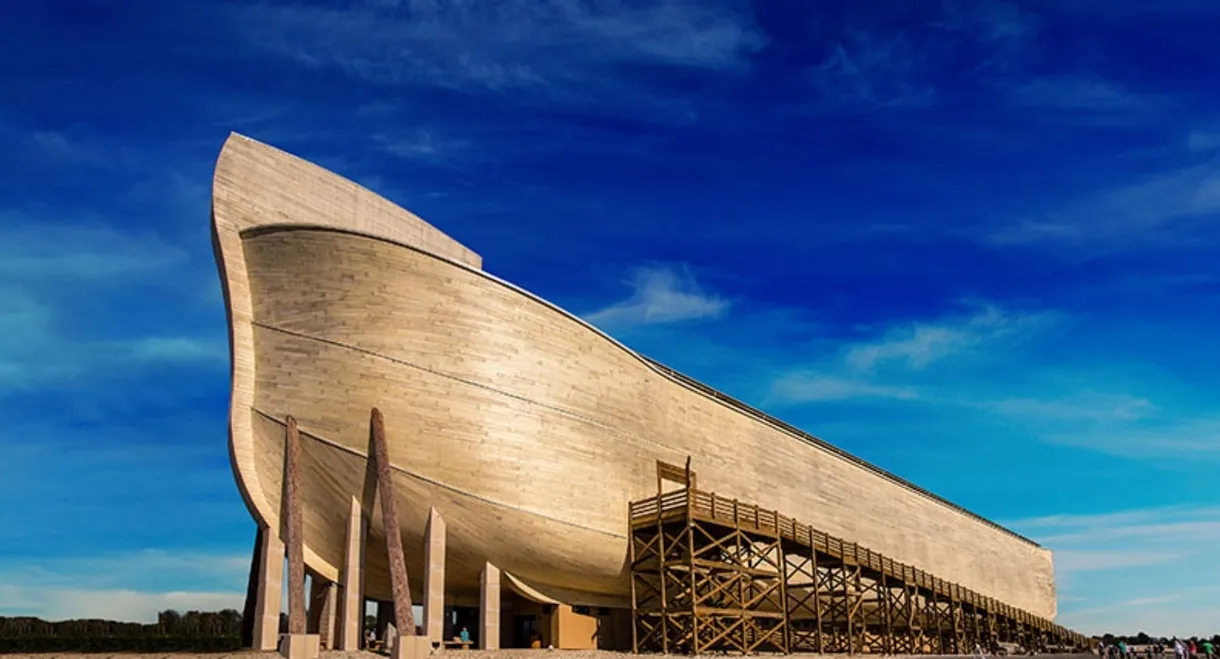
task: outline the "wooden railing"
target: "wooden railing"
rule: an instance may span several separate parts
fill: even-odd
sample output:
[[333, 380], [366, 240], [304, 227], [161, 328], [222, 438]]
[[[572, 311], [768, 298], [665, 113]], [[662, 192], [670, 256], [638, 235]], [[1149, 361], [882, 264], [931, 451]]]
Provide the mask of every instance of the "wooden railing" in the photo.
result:
[[1014, 619], [1031, 622], [1043, 629], [1061, 629], [1058, 625], [915, 568], [901, 563], [853, 542], [847, 542], [774, 511], [700, 490], [680, 489], [628, 504], [632, 525], [655, 521], [669, 514], [681, 512], [691, 517], [785, 539], [828, 555], [932, 592], [939, 596]]

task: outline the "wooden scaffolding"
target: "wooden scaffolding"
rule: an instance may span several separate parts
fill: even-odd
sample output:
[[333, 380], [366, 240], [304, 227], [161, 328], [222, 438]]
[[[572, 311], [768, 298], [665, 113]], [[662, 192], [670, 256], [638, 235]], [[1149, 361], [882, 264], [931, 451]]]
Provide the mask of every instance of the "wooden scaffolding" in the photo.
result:
[[[826, 534], [773, 511], [698, 490], [688, 462], [685, 468], [658, 462], [658, 495], [629, 505], [634, 651], [688, 654], [712, 652], [779, 652], [919, 654], [967, 654], [1017, 647], [1031, 652], [1082, 651], [1091, 647], [1087, 637], [857, 545]], [[676, 481], [682, 488], [662, 494], [664, 481]]]

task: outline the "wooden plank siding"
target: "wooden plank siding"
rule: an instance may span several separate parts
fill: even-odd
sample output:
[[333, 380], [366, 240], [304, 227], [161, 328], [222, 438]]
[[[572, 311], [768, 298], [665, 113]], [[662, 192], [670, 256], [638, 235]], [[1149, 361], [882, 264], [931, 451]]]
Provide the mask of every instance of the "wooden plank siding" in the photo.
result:
[[[749, 510], [759, 528], [779, 525], [778, 538], [810, 532], [810, 544], [868, 565], [887, 559], [929, 570], [906, 575], [931, 585], [932, 574], [1047, 619], [1056, 614], [1051, 552], [1000, 527], [636, 354], [564, 310], [485, 272], [479, 256], [406, 211], [329, 172], [247, 138], [232, 136], [222, 151], [214, 181], [213, 232], [229, 316], [233, 365], [230, 447], [236, 480], [256, 520], [278, 529], [284, 420], [291, 414], [299, 423], [302, 441], [305, 560], [311, 570], [334, 581], [342, 564], [351, 499], [356, 494], [371, 519], [369, 544], [384, 543], [384, 526], [368, 492], [368, 409], [384, 411], [411, 584], [422, 584], [423, 529], [431, 506], [447, 519], [447, 587], [477, 594], [479, 571], [487, 561], [558, 601], [599, 606], [629, 606], [628, 536], [622, 510], [656, 490], [656, 460], [678, 463], [692, 455], [701, 478], [760, 506]], [[390, 581], [384, 560], [371, 553], [365, 570], [368, 596], [386, 598]], [[806, 530], [776, 513], [809, 520], [826, 533]], [[845, 552], [840, 537], [861, 543]]]

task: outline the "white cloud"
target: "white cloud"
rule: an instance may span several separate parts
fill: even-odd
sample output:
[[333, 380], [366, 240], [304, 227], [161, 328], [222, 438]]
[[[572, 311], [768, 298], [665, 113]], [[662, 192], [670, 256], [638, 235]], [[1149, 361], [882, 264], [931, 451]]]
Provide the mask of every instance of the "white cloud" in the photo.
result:
[[149, 233], [130, 233], [120, 231], [99, 221], [41, 221], [24, 212], [8, 210], [0, 212], [0, 278], [11, 281], [24, 280], [39, 282], [49, 279], [94, 279], [132, 275], [183, 264], [187, 257], [185, 251]]
[[1181, 417], [1164, 415], [1150, 420], [1135, 419], [1133, 423], [1098, 423], [1086, 428], [1069, 430], [1047, 429], [1039, 432], [1039, 438], [1050, 443], [1086, 448], [1121, 457], [1154, 459], [1170, 461], [1188, 459], [1220, 460], [1220, 417]]
[[153, 362], [172, 363], [225, 362], [229, 356], [225, 344], [216, 340], [181, 337], [146, 337], [113, 343], [107, 346], [128, 359], [144, 362]]
[[123, 589], [91, 590], [62, 588], [24, 587], [0, 584], [0, 614], [12, 616], [32, 616], [51, 621], [82, 618], [95, 618], [127, 622], [156, 623], [158, 613], [166, 609], [212, 611], [227, 609], [242, 610], [245, 595], [241, 592], [143, 592]]
[[405, 160], [429, 162], [435, 164], [449, 162], [461, 156], [469, 157], [473, 153], [472, 145], [469, 141], [449, 136], [436, 129], [420, 128], [397, 134], [379, 133], [372, 138], [379, 148], [386, 153]]
[[1072, 572], [1121, 569], [1147, 566], [1174, 562], [1186, 556], [1184, 552], [1163, 552], [1153, 551], [1149, 552], [1112, 550], [1063, 550], [1054, 553], [1055, 568], [1061, 572]]
[[[227, 608], [242, 609], [245, 592], [231, 586], [243, 587], [250, 557], [227, 554], [207, 554], [149, 549], [135, 552], [99, 556], [20, 559], [8, 559], [0, 573], [0, 615], [28, 615], [50, 620], [78, 618], [97, 618], [135, 622], [155, 622], [157, 613], [165, 609], [214, 611]], [[160, 589], [166, 585], [183, 583], [210, 584], [230, 588], [198, 590]]]
[[620, 329], [644, 325], [659, 324], [718, 317], [726, 312], [730, 306], [729, 301], [703, 291], [687, 268], [671, 267], [648, 267], [638, 269], [629, 283], [634, 290], [632, 295], [625, 300], [589, 314], [585, 317], [587, 321], [604, 329]]
[[881, 398], [912, 399], [917, 398], [917, 392], [908, 388], [871, 384], [866, 381], [829, 376], [792, 374], [773, 382], [769, 396], [777, 400], [792, 403], [830, 401], [857, 398]]
[[105, 375], [152, 364], [224, 365], [229, 355], [223, 334], [201, 335], [134, 335], [123, 338], [98, 337], [91, 331], [95, 321], [64, 301], [68, 292], [79, 296], [84, 290], [106, 295], [135, 279], [160, 277], [172, 269], [183, 268], [188, 259], [185, 251], [148, 232], [125, 232], [97, 221], [73, 222], [39, 222], [25, 212], [0, 210], [0, 395], [73, 380], [91, 374]]
[[1176, 506], [1087, 515], [1060, 515], [1011, 521], [1005, 524], [1036, 539], [1055, 550], [1056, 570], [1063, 572], [1114, 570], [1179, 562], [1220, 540], [1220, 508]]
[[1049, 399], [1027, 398], [1005, 398], [981, 403], [982, 408], [1007, 416], [1041, 421], [1052, 420], [1133, 421], [1149, 417], [1159, 410], [1149, 399], [1122, 394], [1113, 394], [1091, 391], [1084, 391], [1067, 397]]
[[[1053, 550], [1060, 604], [1060, 623], [1087, 633], [1135, 633], [1141, 630], [1154, 635], [1193, 635], [1214, 633], [1214, 620], [1198, 613], [1216, 610], [1213, 602], [1220, 573], [1210, 549], [1220, 540], [1220, 507], [1180, 505], [1089, 514], [1063, 514], [1000, 522]], [[1115, 483], [1115, 487], [1174, 487], [1173, 482], [1157, 480], [1146, 483]]]
[[1220, 149], [1220, 132], [1199, 130], [1194, 130], [1189, 135], [1187, 141], [1187, 146], [1191, 152], [1208, 152]]
[[613, 1], [605, 3], [511, 0], [495, 3], [441, 3], [419, 0], [389, 4], [361, 3], [341, 9], [296, 5], [249, 5], [236, 10], [235, 25], [255, 47], [265, 48], [311, 67], [337, 68], [351, 75], [375, 81], [500, 90], [597, 82], [592, 78], [615, 64], [643, 63], [702, 68], [731, 69], [744, 65], [744, 55], [760, 46], [763, 38], [744, 19], [699, 2], [672, 0], [643, 4]]
[[142, 367], [169, 364], [220, 367], [228, 363], [228, 350], [223, 335], [207, 336], [137, 336], [127, 339], [98, 339], [79, 332], [72, 318], [64, 318], [56, 309], [29, 296], [24, 291], [0, 286], [0, 395], [56, 385], [95, 375], [108, 377]]
[[1099, 79], [1067, 77], [1050, 77], [1035, 79], [1012, 89], [1013, 100], [1021, 105], [1032, 107], [1083, 110], [1129, 109], [1140, 107], [1146, 102], [1145, 98], [1130, 93], [1111, 82]]
[[845, 364], [854, 371], [865, 372], [884, 364], [896, 362], [914, 369], [921, 369], [943, 358], [968, 351], [976, 347], [1006, 337], [1026, 333], [1044, 326], [1054, 318], [1051, 314], [1008, 311], [992, 304], [981, 304], [970, 314], [945, 318], [931, 323], [914, 323], [889, 330], [880, 340], [856, 344], [846, 349]]
[[1220, 607], [1193, 603], [1186, 606], [1160, 607], [1140, 606], [1136, 605], [1101, 607], [1078, 612], [1068, 611], [1061, 614], [1058, 620], [1060, 624], [1092, 634], [1123, 633], [1141, 631], [1158, 636], [1187, 638], [1198, 635], [1210, 635], [1215, 633], [1215, 621], [1220, 618]]
[[1127, 185], [1094, 193], [1058, 212], [1027, 218], [985, 233], [985, 240], [997, 245], [1041, 245], [1071, 247], [1072, 251], [1066, 254], [1075, 256], [1143, 244], [1152, 232], [1186, 218], [1220, 213], [1220, 170], [1211, 164], [1187, 167], [1162, 173]]
[[933, 365], [951, 358], [962, 358], [996, 350], [1004, 342], [1027, 338], [1056, 322], [1060, 315], [1047, 311], [1015, 311], [985, 302], [971, 303], [968, 312], [947, 315], [935, 320], [898, 324], [885, 329], [878, 338], [853, 342], [842, 346], [836, 357], [823, 359], [814, 366], [790, 371], [773, 381], [768, 399], [772, 403], [795, 403], [863, 398], [920, 399], [931, 402], [978, 406], [974, 400], [960, 400], [940, 394], [926, 395], [920, 392], [921, 386], [931, 381], [931, 376], [923, 372]]

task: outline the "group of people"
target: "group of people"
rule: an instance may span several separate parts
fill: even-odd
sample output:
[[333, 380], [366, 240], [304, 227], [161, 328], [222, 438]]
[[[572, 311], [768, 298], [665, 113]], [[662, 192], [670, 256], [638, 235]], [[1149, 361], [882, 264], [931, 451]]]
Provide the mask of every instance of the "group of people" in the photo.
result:
[[1207, 639], [1197, 644], [1194, 640], [1183, 640], [1174, 638], [1168, 646], [1158, 643], [1147, 644], [1139, 648], [1127, 645], [1125, 641], [1119, 641], [1113, 644], [1099, 643], [1098, 652], [1100, 659], [1139, 659], [1143, 657], [1147, 659], [1159, 658], [1171, 650], [1176, 659], [1216, 659], [1214, 645]]

